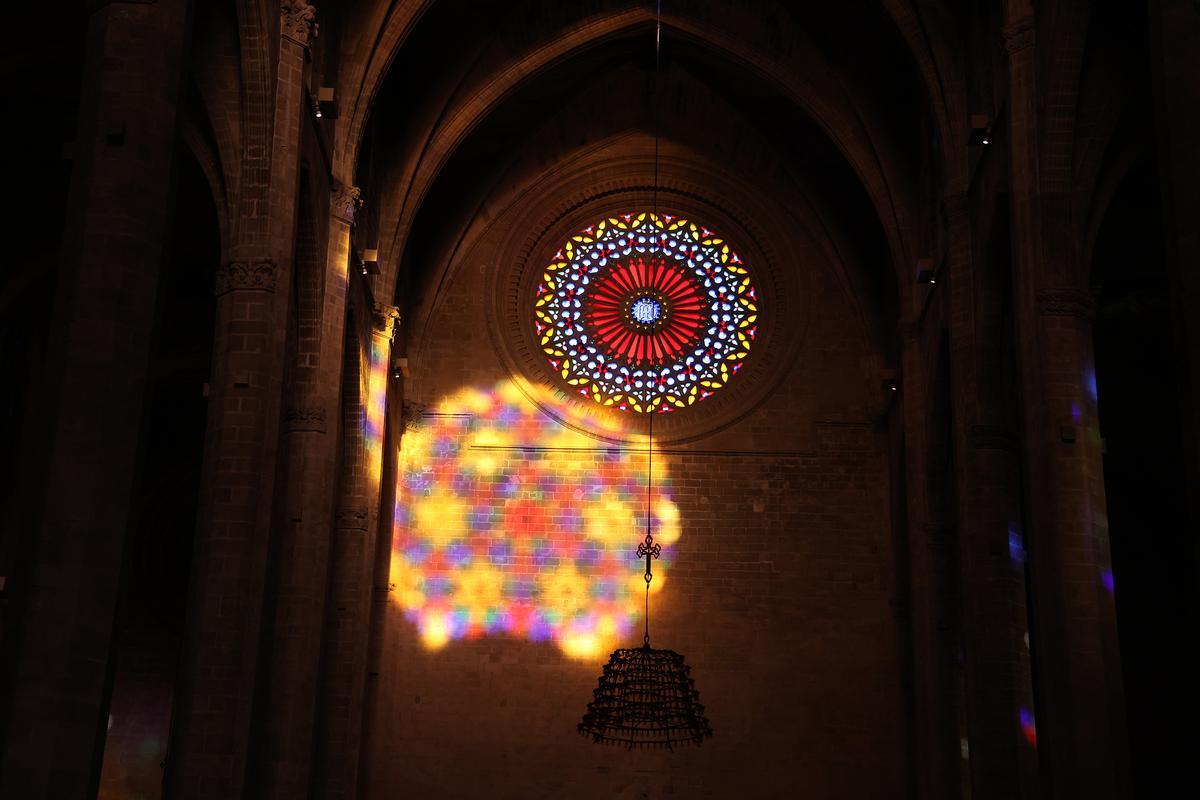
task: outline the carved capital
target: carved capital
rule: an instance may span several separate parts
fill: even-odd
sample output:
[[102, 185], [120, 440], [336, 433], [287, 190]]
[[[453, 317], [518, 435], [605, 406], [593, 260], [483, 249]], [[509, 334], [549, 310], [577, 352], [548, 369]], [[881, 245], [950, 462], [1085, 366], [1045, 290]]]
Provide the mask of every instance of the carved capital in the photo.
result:
[[1026, 16], [1002, 28], [1005, 48], [1009, 56], [1033, 46], [1035, 29], [1033, 16]]
[[335, 512], [335, 530], [366, 531], [368, 527], [368, 508], [364, 505], [348, 505], [346, 506], [339, 506]]
[[1037, 292], [1037, 305], [1039, 313], [1045, 316], [1072, 316], [1090, 320], [1094, 318], [1096, 313], [1096, 301], [1090, 293], [1078, 289], [1066, 287], [1041, 290]]
[[317, 37], [319, 25], [315, 22], [316, 8], [303, 0], [281, 0], [280, 6], [281, 22], [281, 33], [284, 37], [292, 40], [302, 47], [307, 48], [312, 38]]
[[397, 307], [375, 301], [374, 306], [373, 321], [375, 333], [391, 338], [399, 327], [401, 316]]
[[284, 420], [284, 428], [286, 432], [311, 432], [326, 433], [326, 410], [322, 407], [294, 407], [286, 410]]
[[354, 224], [356, 213], [363, 204], [359, 187], [346, 185], [335, 181], [332, 188], [331, 199], [331, 211], [334, 216], [349, 224]]
[[274, 292], [276, 283], [277, 266], [273, 261], [239, 262], [235, 261], [218, 266], [216, 278], [216, 294], [219, 297], [234, 290]]
[[411, 430], [417, 427], [428, 408], [428, 404], [409, 401], [402, 403], [402, 417], [403, 429], [406, 431]]

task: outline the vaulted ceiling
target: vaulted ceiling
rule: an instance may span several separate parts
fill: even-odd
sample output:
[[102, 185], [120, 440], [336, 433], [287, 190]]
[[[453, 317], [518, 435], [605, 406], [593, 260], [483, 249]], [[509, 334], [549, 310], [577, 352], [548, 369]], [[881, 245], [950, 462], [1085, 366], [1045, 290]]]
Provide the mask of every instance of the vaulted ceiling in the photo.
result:
[[899, 310], [896, 271], [907, 268], [927, 238], [918, 209], [921, 171], [936, 159], [937, 115], [903, 30], [907, 12], [873, 0], [838, 3], [664, 3], [661, 59], [655, 73], [655, 6], [650, 3], [600, 1], [587, 3], [473, 2], [468, 13], [457, 3], [363, 6], [345, 20], [341, 41], [360, 45], [338, 69], [344, 106], [335, 155], [365, 191], [383, 268], [376, 291], [410, 308], [428, 301], [474, 217], [503, 196], [582, 159], [594, 159], [603, 150], [611, 160], [640, 162], [653, 169], [653, 134], [658, 133], [662, 155], [714, 174], [736, 175], [754, 181], [766, 202], [820, 229], [876, 334], [893, 326]]

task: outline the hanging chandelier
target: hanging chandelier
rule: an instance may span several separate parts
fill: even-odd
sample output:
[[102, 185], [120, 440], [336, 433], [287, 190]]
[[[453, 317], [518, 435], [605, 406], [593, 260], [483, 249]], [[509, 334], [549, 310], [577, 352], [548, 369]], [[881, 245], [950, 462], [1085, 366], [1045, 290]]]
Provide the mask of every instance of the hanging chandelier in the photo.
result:
[[[713, 734], [684, 656], [674, 651], [651, 648], [649, 631], [649, 589], [653, 579], [652, 562], [661, 555], [661, 545], [655, 542], [652, 531], [653, 439], [653, 417], [661, 396], [648, 403], [646, 528], [644, 539], [637, 546], [637, 555], [645, 560], [645, 627], [642, 647], [615, 649], [604, 668], [592, 697], [577, 730], [597, 743], [623, 745], [630, 749], [664, 747], [669, 749], [677, 745], [700, 744]], [[666, 297], [647, 295], [609, 311], [614, 327], [623, 315], [632, 326], [650, 327], [659, 323]], [[656, 18], [654, 90], [656, 96], [661, 44], [661, 0]], [[658, 126], [655, 121], [654, 190], [653, 210], [656, 217], [659, 146]], [[657, 115], [656, 104], [651, 100], [651, 113]]]
[[646, 523], [645, 537], [637, 548], [637, 556], [645, 558], [644, 578], [646, 586], [645, 627], [642, 647], [614, 650], [604, 669], [578, 730], [598, 743], [625, 745], [629, 748], [701, 744], [712, 732], [683, 655], [673, 651], [651, 648], [649, 632], [649, 587], [653, 579], [652, 562], [661, 555], [661, 545], [655, 542], [651, 528], [652, 467], [653, 449], [652, 435], [654, 410], [651, 404], [649, 412]]

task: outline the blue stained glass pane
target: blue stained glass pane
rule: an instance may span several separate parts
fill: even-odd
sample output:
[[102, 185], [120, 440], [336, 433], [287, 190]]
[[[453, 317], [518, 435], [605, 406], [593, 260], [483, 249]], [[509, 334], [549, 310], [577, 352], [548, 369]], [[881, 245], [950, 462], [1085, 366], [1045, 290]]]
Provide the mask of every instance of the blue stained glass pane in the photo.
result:
[[660, 303], [650, 297], [643, 297], [634, 301], [631, 308], [631, 314], [636, 321], [643, 324], [652, 324], [656, 322], [661, 318], [662, 310]]

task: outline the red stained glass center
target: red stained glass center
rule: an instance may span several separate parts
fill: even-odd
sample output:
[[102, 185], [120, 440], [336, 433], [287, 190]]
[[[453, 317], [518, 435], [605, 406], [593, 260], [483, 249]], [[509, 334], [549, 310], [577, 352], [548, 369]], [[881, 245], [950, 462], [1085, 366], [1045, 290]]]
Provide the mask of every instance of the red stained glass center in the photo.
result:
[[[592, 338], [611, 354], [620, 356], [635, 364], [661, 364], [684, 353], [701, 333], [703, 320], [701, 295], [694, 275], [682, 269], [669, 259], [632, 257], [595, 276], [587, 297], [585, 315]], [[645, 313], [655, 303], [655, 314]]]

